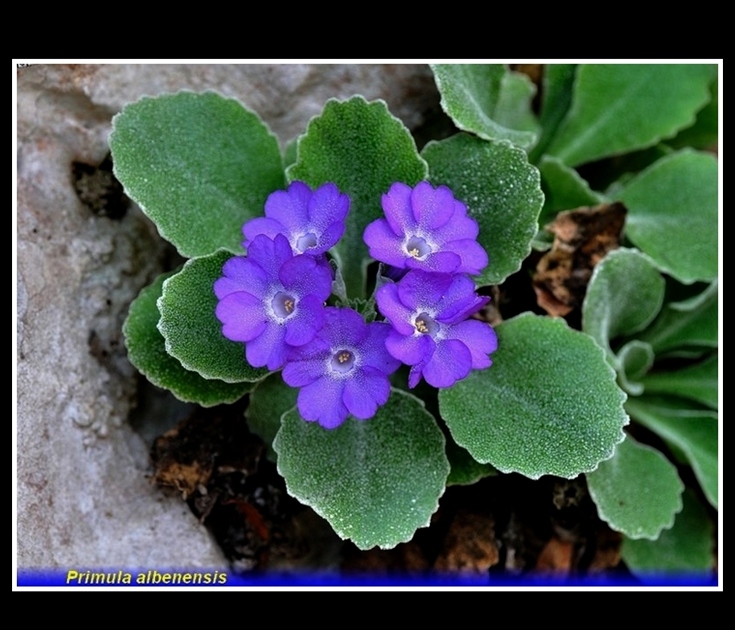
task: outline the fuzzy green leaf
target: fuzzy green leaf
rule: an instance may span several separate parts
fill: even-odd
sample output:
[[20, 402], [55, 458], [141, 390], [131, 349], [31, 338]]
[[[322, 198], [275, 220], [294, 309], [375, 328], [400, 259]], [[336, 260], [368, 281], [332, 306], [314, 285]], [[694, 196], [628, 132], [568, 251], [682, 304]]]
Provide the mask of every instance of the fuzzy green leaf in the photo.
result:
[[300, 180], [315, 188], [326, 182], [334, 182], [342, 192], [348, 194], [351, 203], [344, 235], [332, 250], [345, 280], [350, 297], [364, 298], [366, 289], [366, 269], [371, 260], [363, 238], [364, 229], [371, 222], [383, 216], [381, 197], [395, 181], [413, 185], [427, 178], [427, 165], [418, 154], [412, 137], [401, 121], [391, 115], [383, 101], [368, 102], [363, 97], [357, 96], [345, 101], [328, 100], [321, 115], [311, 120], [306, 133], [298, 139], [298, 161], [287, 169], [289, 181]]
[[621, 556], [632, 573], [645, 582], [652, 580], [657, 581], [664, 575], [681, 575], [688, 576], [694, 573], [703, 573], [713, 570], [713, 526], [704, 508], [691, 491], [687, 490], [683, 495], [683, 509], [676, 517], [673, 527], [662, 532], [656, 541], [624, 538], [621, 550]]
[[642, 380], [642, 384], [647, 394], [662, 394], [682, 397], [702, 403], [713, 409], [718, 409], [718, 358], [716, 354], [703, 361], [675, 371], [657, 372], [649, 374]]
[[492, 356], [493, 364], [490, 368], [474, 372], [451, 388], [439, 391], [440, 410], [455, 441], [468, 450], [477, 461], [491, 464], [501, 472], [518, 472], [534, 479], [546, 474], [570, 478], [595, 469], [601, 461], [612, 457], [616, 444], [624, 438], [623, 427], [629, 420], [622, 406], [626, 396], [615, 383], [615, 374], [605, 360], [604, 353], [588, 335], [569, 329], [563, 320], [537, 316], [527, 313], [501, 323], [496, 329], [499, 338], [498, 349]]
[[621, 385], [628, 394], [635, 395], [639, 395], [643, 393], [644, 387], [640, 381], [653, 365], [655, 358], [651, 345], [637, 340], [632, 340], [624, 345], [618, 352], [616, 365]]
[[668, 443], [682, 452], [690, 464], [709, 502], [717, 509], [718, 503], [718, 436], [717, 415], [714, 411], [692, 409], [692, 405], [686, 401], [670, 397], [642, 396], [628, 399], [626, 407], [632, 418], [660, 436]]
[[156, 224], [162, 236], [175, 245], [181, 255], [188, 257], [208, 255], [221, 248], [237, 253], [242, 253], [242, 225], [247, 219], [262, 215], [265, 201], [269, 194], [284, 185], [283, 166], [277, 140], [258, 117], [236, 101], [211, 92], [199, 94], [181, 92], [153, 98], [146, 97], [124, 108], [113, 120], [113, 131], [110, 139], [115, 175], [123, 184], [127, 193]]
[[447, 485], [470, 485], [475, 483], [481, 479], [490, 476], [494, 476], [498, 474], [495, 468], [487, 464], [482, 464], [478, 462], [471, 456], [467, 450], [459, 446], [451, 438], [447, 440], [446, 452], [449, 461], [451, 470], [447, 481]]
[[166, 341], [166, 351], [181, 362], [184, 368], [197, 372], [206, 379], [219, 379], [230, 383], [253, 382], [261, 379], [268, 374], [267, 370], [250, 366], [245, 359], [244, 344], [227, 340], [221, 333], [222, 326], [215, 315], [217, 300], [213, 290], [214, 283], [222, 274], [222, 266], [233, 254], [221, 251], [210, 256], [188, 260], [181, 271], [164, 282], [162, 295], [158, 302], [158, 308], [161, 314], [159, 329]]
[[502, 65], [472, 64], [432, 64], [432, 68], [441, 97], [441, 106], [458, 128], [472, 133], [484, 139], [507, 140], [523, 148], [529, 147], [535, 141], [537, 124], [531, 112], [530, 104], [536, 89], [526, 76], [512, 72]]
[[654, 541], [663, 529], [671, 528], [676, 515], [682, 508], [681, 495], [684, 489], [675, 467], [658, 451], [648, 446], [637, 443], [629, 437], [618, 446], [613, 458], [601, 463], [597, 470], [587, 474], [589, 492], [597, 507], [600, 518], [609, 524], [611, 528], [633, 539], [646, 538]]
[[280, 373], [270, 375], [258, 383], [250, 394], [249, 405], [245, 414], [250, 430], [264, 441], [267, 446], [267, 455], [272, 461], [276, 461], [276, 454], [272, 446], [275, 436], [280, 428], [282, 415], [296, 406], [298, 390], [287, 385], [283, 380]]
[[595, 64], [579, 66], [574, 87], [573, 103], [546, 152], [558, 157], [571, 167], [654, 145], [662, 139], [672, 137], [679, 130], [693, 124], [696, 112], [710, 100], [709, 86], [715, 66], [671, 64]]
[[[541, 92], [542, 100], [539, 121], [541, 129], [540, 138], [529, 154], [529, 158], [532, 163], [536, 163], [543, 154], [572, 103], [574, 81], [576, 76], [577, 64], [549, 64], [544, 67]], [[575, 206], [571, 206], [563, 209], [570, 209]]]
[[431, 182], [435, 185], [443, 184], [448, 186], [457, 198], [466, 204], [470, 215], [478, 222], [480, 230], [478, 240], [488, 253], [490, 264], [476, 280], [480, 285], [499, 284], [507, 277], [520, 269], [522, 261], [530, 254], [532, 240], [538, 228], [538, 217], [543, 201], [538, 170], [527, 162], [526, 153], [506, 142], [484, 141], [466, 134], [458, 134], [442, 141], [428, 143], [421, 154], [429, 164]]
[[607, 353], [608, 359], [616, 370], [621, 373], [621, 365], [610, 347], [610, 342], [618, 336], [632, 334], [645, 328], [657, 315], [663, 302], [665, 287], [665, 281], [655, 266], [644, 254], [632, 249], [620, 248], [609, 253], [595, 268], [589, 283], [582, 309], [582, 330], [593, 337]]
[[566, 166], [560, 159], [545, 155], [541, 160], [539, 166], [541, 178], [541, 184], [545, 197], [544, 205], [539, 220], [540, 225], [543, 226], [552, 221], [555, 215], [560, 211], [570, 210], [578, 208], [597, 205], [605, 199], [603, 195], [591, 189], [588, 183], [573, 168]]
[[444, 490], [450, 467], [445, 454], [445, 439], [434, 419], [416, 397], [394, 389], [389, 400], [372, 419], [361, 421], [350, 417], [338, 428], [329, 431], [314, 423], [304, 422], [296, 410], [286, 413], [274, 444], [278, 457], [278, 468], [286, 482], [289, 493], [327, 519], [340, 537], [351, 540], [362, 550], [377, 546], [387, 549], [411, 539], [416, 529], [427, 526]]
[[719, 127], [718, 78], [715, 77], [710, 86], [711, 101], [698, 112], [695, 123], [679, 132], [677, 136], [668, 143], [675, 149], [689, 147], [702, 150], [710, 149], [717, 144], [719, 133]]
[[651, 257], [661, 269], [686, 284], [699, 280], [710, 281], [716, 279], [718, 272], [718, 171], [717, 162], [713, 155], [686, 150], [662, 158], [627, 184], [618, 196], [628, 209], [626, 234], [634, 244]]
[[718, 282], [714, 282], [698, 295], [686, 300], [666, 304], [654, 322], [636, 337], [651, 345], [657, 355], [684, 348], [716, 347], [718, 343]]
[[603, 190], [607, 199], [618, 199], [621, 192], [639, 173], [650, 167], [658, 161], [673, 154], [674, 150], [666, 144], [661, 143], [654, 146], [627, 154], [602, 162], [595, 168], [588, 170], [594, 183], [589, 184], [598, 190]]
[[160, 276], [150, 285], [142, 290], [139, 295], [131, 304], [128, 315], [123, 326], [123, 332], [130, 362], [156, 386], [169, 390], [179, 399], [185, 402], [194, 402], [206, 407], [235, 402], [252, 388], [252, 383], [226, 383], [222, 381], [205, 379], [196, 373], [185, 369], [179, 361], [166, 352], [164, 338], [156, 327], [161, 317], [156, 303], [161, 294], [164, 280], [172, 274], [168, 273]]

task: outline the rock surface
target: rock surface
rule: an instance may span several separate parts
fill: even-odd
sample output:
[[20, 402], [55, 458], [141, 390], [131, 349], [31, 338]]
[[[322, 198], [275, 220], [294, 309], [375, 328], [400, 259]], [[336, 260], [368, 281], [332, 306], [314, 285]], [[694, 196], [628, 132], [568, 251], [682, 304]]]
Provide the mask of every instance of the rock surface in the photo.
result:
[[[17, 82], [17, 448], [17, 562], [19, 569], [69, 569], [105, 567], [148, 568], [227, 568], [219, 548], [178, 497], [166, 497], [147, 480], [150, 425], [183, 412], [165, 396], [159, 406], [139, 406], [139, 378], [126, 358], [120, 330], [130, 302], [166, 265], [171, 249], [137, 208], [123, 205], [107, 170], [95, 168], [105, 161], [112, 117], [126, 104], [142, 96], [187, 89], [195, 91], [213, 90], [238, 99], [260, 115], [284, 144], [304, 131], [309, 119], [320, 112], [328, 98], [346, 98], [356, 93], [386, 100], [391, 111], [411, 129], [422, 124], [424, 113], [436, 108], [438, 99], [428, 66], [401, 65], [38, 65], [18, 69]], [[137, 405], [141, 432], [134, 431], [128, 419]]]

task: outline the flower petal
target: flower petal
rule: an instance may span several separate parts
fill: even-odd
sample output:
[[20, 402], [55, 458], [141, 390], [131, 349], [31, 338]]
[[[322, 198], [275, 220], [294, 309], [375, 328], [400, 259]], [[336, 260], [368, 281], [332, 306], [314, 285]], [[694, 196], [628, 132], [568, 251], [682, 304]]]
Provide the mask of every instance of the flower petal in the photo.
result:
[[414, 314], [414, 309], [408, 307], [400, 300], [398, 292], [398, 285], [394, 284], [385, 284], [375, 293], [375, 298], [380, 312], [384, 317], [388, 319], [392, 327], [402, 335], [412, 335], [415, 330], [412, 322], [412, 318]]
[[269, 280], [265, 271], [257, 262], [243, 256], [233, 256], [223, 266], [223, 277], [217, 280], [214, 285], [214, 293], [220, 299], [231, 293], [238, 291], [245, 291], [257, 296], [262, 296], [267, 289]]
[[451, 387], [456, 382], [466, 377], [472, 368], [472, 357], [469, 349], [461, 341], [454, 339], [448, 339], [439, 342], [431, 358], [423, 367], [422, 374], [425, 380], [434, 387], [441, 388]]
[[297, 406], [302, 417], [308, 421], [318, 421], [320, 425], [328, 429], [332, 429], [342, 424], [347, 417], [349, 412], [342, 399], [343, 397], [344, 381], [333, 379], [325, 376], [302, 388], [299, 393], [297, 400]]
[[344, 233], [346, 226], [344, 222], [335, 222], [325, 228], [318, 241], [318, 245], [304, 252], [313, 255], [321, 254], [327, 251], [337, 243]]
[[293, 346], [301, 346], [312, 341], [316, 334], [322, 327], [324, 323], [324, 308], [322, 300], [313, 295], [308, 295], [298, 301], [295, 311], [288, 319], [285, 324], [286, 329], [285, 338], [285, 342]]
[[489, 355], [497, 349], [497, 335], [493, 329], [489, 324], [476, 320], [468, 320], [457, 324], [448, 328], [447, 338], [460, 340], [469, 350], [472, 358], [472, 369], [483, 369], [493, 365]]
[[451, 273], [459, 271], [462, 259], [460, 255], [452, 251], [440, 251], [429, 254], [423, 261], [409, 257], [406, 260], [406, 266], [412, 269], [418, 269], [435, 272], [446, 273]]
[[363, 235], [363, 239], [369, 249], [370, 255], [376, 260], [401, 268], [405, 267], [405, 261], [408, 256], [402, 249], [403, 235], [397, 236], [391, 229], [388, 223], [385, 219], [379, 219], [369, 224], [366, 228]]
[[478, 311], [489, 302], [490, 298], [477, 295], [474, 282], [466, 275], [454, 275], [451, 284], [444, 293], [437, 307], [436, 319], [442, 323], [451, 325], [457, 322], [462, 321]]
[[322, 303], [331, 295], [332, 283], [332, 271], [326, 259], [303, 255], [297, 255], [284, 262], [278, 271], [278, 278], [287, 292], [294, 292], [297, 296], [315, 295]]
[[459, 202], [455, 202], [455, 210], [451, 221], [435, 231], [436, 238], [444, 243], [462, 239], [468, 239], [475, 240], [479, 233], [479, 227], [476, 221], [467, 215], [467, 211], [465, 206]]
[[412, 315], [421, 310], [434, 309], [441, 300], [443, 295], [448, 291], [453, 281], [453, 276], [449, 274], [428, 272], [423, 270], [411, 270], [397, 285], [398, 297], [402, 303], [412, 311]]
[[245, 223], [242, 228], [245, 239], [242, 244], [246, 250], [250, 244], [257, 235], [264, 235], [273, 240], [277, 234], [284, 234], [286, 230], [285, 226], [275, 219], [263, 217], [258, 217], [250, 220]]
[[459, 253], [461, 259], [461, 263], [457, 271], [474, 275], [480, 274], [485, 267], [487, 267], [489, 261], [487, 253], [483, 247], [475, 240], [471, 239], [464, 239], [462, 240], [452, 241], [446, 244], [447, 248]]
[[391, 355], [400, 361], [407, 365], [415, 365], [423, 361], [429, 360], [434, 352], [436, 345], [433, 339], [428, 335], [417, 335], [405, 336], [392, 332], [386, 340], [386, 348]]
[[386, 375], [391, 374], [400, 367], [400, 361], [391, 356], [386, 347], [386, 340], [391, 330], [390, 324], [380, 322], [373, 322], [366, 325], [367, 333], [366, 337], [360, 345], [360, 350], [361, 356], [360, 363], [363, 369], [373, 369]]
[[390, 394], [390, 382], [386, 375], [378, 371], [367, 368], [356, 378], [347, 380], [344, 387], [343, 401], [348, 411], [358, 419], [368, 419], [374, 416], [379, 405], [385, 404]]
[[302, 226], [307, 225], [309, 220], [308, 205], [312, 195], [310, 187], [301, 181], [293, 181], [286, 191], [281, 190], [273, 192], [265, 202], [265, 213], [266, 217], [274, 219], [282, 224], [289, 232], [298, 231]]
[[359, 347], [368, 335], [368, 326], [360, 314], [353, 310], [348, 308], [335, 308], [331, 307], [325, 309], [325, 323], [322, 338], [328, 342], [334, 348], [342, 346], [349, 347]]
[[274, 323], [268, 322], [260, 336], [253, 339], [246, 344], [246, 357], [248, 362], [254, 367], [260, 367], [267, 366], [269, 370], [276, 370], [282, 367], [285, 362], [287, 352], [289, 347], [285, 343], [285, 327]]
[[224, 297], [218, 304], [215, 310], [216, 317], [223, 323], [222, 333], [225, 337], [233, 341], [248, 342], [262, 334], [268, 322], [261, 299], [241, 291], [232, 293]]
[[314, 357], [316, 358], [305, 360], [293, 361], [289, 359], [286, 363], [282, 373], [283, 380], [291, 387], [302, 387], [310, 384], [323, 377], [325, 372], [326, 357]]
[[409, 388], [412, 389], [419, 383], [422, 377], [422, 372], [425, 362], [421, 362], [411, 367], [409, 374], [408, 381]]
[[249, 246], [246, 259], [256, 263], [263, 269], [269, 281], [275, 280], [282, 265], [293, 257], [291, 246], [287, 238], [283, 234], [278, 234], [274, 239], [270, 239], [267, 235], [259, 235], [255, 237]]
[[445, 186], [440, 186], [435, 189], [429, 183], [424, 181], [416, 185], [411, 194], [411, 199], [413, 214], [420, 228], [427, 232], [441, 228], [454, 216], [456, 201], [450, 189]]
[[397, 182], [392, 185], [387, 193], [382, 195], [381, 202], [388, 225], [393, 234], [402, 240], [406, 232], [410, 230], [415, 230], [416, 224], [411, 205], [412, 188], [402, 182]]
[[310, 224], [318, 228], [320, 232], [324, 232], [328, 226], [338, 223], [344, 224], [350, 205], [350, 200], [348, 196], [341, 193], [334, 183], [329, 182], [315, 189], [308, 204], [308, 213]]

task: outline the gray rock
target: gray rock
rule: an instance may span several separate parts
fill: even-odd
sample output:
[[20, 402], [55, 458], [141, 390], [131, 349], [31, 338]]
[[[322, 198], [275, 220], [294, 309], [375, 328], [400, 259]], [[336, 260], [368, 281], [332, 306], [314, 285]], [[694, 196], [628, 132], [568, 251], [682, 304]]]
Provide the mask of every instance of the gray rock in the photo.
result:
[[[227, 568], [220, 550], [178, 497], [165, 495], [149, 483], [148, 442], [127, 421], [138, 400], [138, 377], [125, 355], [120, 329], [131, 300], [164, 268], [172, 250], [157, 234], [154, 226], [137, 208], [113, 210], [103, 194], [111, 182], [105, 173], [73, 163], [95, 167], [105, 159], [112, 116], [126, 104], [143, 96], [186, 89], [195, 91], [214, 90], [237, 99], [260, 114], [284, 144], [301, 133], [329, 98], [345, 98], [359, 92], [369, 99], [384, 98], [392, 112], [413, 129], [439, 101], [427, 66], [405, 65], [38, 65], [18, 69], [17, 356], [17, 560], [19, 568], [75, 569], [93, 567], [161, 568], [188, 567]], [[169, 422], [183, 411], [171, 403], [165, 410], [149, 411], [151, 424], [166, 415]]]

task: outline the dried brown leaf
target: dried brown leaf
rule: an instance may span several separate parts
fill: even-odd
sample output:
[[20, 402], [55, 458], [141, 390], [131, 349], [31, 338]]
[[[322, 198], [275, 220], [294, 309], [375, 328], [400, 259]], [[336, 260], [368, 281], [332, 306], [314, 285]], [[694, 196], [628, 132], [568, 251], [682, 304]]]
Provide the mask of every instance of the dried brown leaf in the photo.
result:
[[585, 207], [559, 213], [554, 221], [544, 228], [555, 235], [552, 247], [540, 260], [533, 278], [533, 283], [539, 305], [551, 315], [563, 317], [582, 304], [593, 269], [607, 253], [619, 247], [627, 210], [620, 202], [589, 207]]

